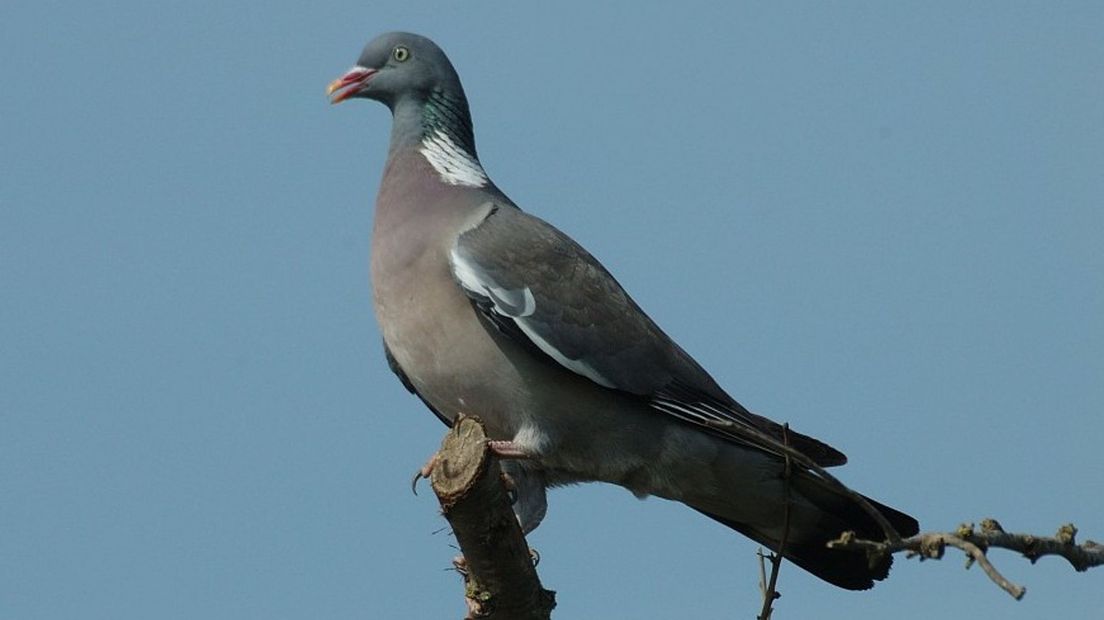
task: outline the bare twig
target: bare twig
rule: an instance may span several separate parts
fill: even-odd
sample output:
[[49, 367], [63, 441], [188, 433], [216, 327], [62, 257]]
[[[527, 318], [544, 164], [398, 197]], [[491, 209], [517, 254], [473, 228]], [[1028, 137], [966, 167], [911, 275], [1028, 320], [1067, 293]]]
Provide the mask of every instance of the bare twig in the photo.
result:
[[1079, 545], [1074, 541], [1078, 529], [1071, 524], [1063, 525], [1054, 537], [1007, 533], [995, 519], [984, 519], [977, 530], [972, 523], [962, 525], [954, 532], [927, 532], [897, 541], [880, 542], [858, 539], [853, 532], [846, 532], [838, 539], [828, 543], [829, 548], [863, 550], [870, 554], [891, 554], [904, 551], [908, 557], [917, 556], [921, 559], [941, 559], [947, 545], [960, 549], [968, 555], [967, 568], [976, 561], [992, 581], [1018, 600], [1024, 596], [1026, 588], [1009, 581], [992, 564], [986, 555], [990, 547], [1002, 548], [1018, 552], [1034, 563], [1040, 556], [1051, 555], [1063, 557], [1079, 572], [1104, 564], [1104, 546], [1091, 540]]
[[[770, 620], [773, 610], [773, 602], [782, 596], [777, 592], [777, 583], [786, 543], [789, 535], [791, 515], [790, 482], [792, 471], [791, 457], [788, 452], [784, 453], [785, 465], [783, 474], [784, 488], [784, 510], [782, 534], [777, 547], [773, 553], [766, 557], [759, 551], [761, 582], [761, 589], [763, 597], [763, 605], [758, 620]], [[788, 424], [784, 424], [782, 428], [783, 445], [788, 448], [789, 444], [789, 433]], [[771, 563], [771, 570], [769, 581], [765, 579], [764, 560], [769, 559]]]
[[432, 488], [437, 495], [444, 515], [449, 522], [464, 556], [454, 562], [457, 571], [464, 576], [468, 618], [539, 620], [547, 620], [555, 603], [553, 592], [543, 589], [536, 572], [533, 558], [509, 502], [497, 457], [488, 448], [488, 441], [481, 423], [475, 417], [458, 417], [429, 466]]

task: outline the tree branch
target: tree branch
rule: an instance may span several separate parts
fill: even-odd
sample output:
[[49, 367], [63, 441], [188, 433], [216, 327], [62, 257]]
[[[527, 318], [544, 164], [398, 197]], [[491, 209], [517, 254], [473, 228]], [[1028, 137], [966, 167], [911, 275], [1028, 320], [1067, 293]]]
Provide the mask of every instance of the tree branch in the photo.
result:
[[429, 463], [431, 485], [464, 555], [455, 561], [456, 568], [464, 577], [468, 619], [548, 620], [555, 605], [554, 593], [541, 586], [529, 549], [513, 511], [497, 458], [488, 448], [488, 439], [478, 418], [460, 416], [447, 434], [438, 452]]
[[[790, 456], [786, 453], [785, 458], [784, 480], [785, 496], [782, 535], [774, 552], [768, 555], [764, 555], [761, 550], [758, 554], [760, 564], [761, 590], [763, 601], [761, 610], [757, 620], [770, 620], [773, 612], [773, 602], [782, 595], [777, 591], [777, 583], [786, 543], [789, 535], [791, 512], [790, 483], [792, 472], [792, 464]], [[787, 423], [782, 426], [783, 445], [789, 447], [789, 428]], [[768, 581], [765, 572], [765, 562], [768, 558], [771, 563], [771, 573]]]
[[1026, 588], [1008, 581], [992, 564], [986, 555], [990, 547], [1002, 548], [1018, 552], [1033, 563], [1046, 554], [1064, 557], [1079, 573], [1104, 564], [1104, 546], [1091, 540], [1079, 545], [1075, 541], [1077, 530], [1072, 524], [1063, 525], [1054, 537], [1007, 533], [995, 519], [984, 519], [979, 530], [971, 523], [962, 525], [954, 532], [943, 533], [937, 532], [921, 533], [906, 539], [883, 542], [858, 539], [853, 532], [846, 532], [838, 539], [828, 543], [829, 548], [863, 550], [873, 555], [905, 552], [908, 557], [917, 556], [921, 559], [941, 559], [947, 545], [963, 550], [967, 555], [967, 569], [975, 562], [979, 564], [992, 581], [1018, 600], [1026, 594]]
[[[973, 524], [965, 524], [953, 533], [921, 533], [904, 540], [886, 518], [861, 495], [848, 487], [807, 456], [789, 446], [784, 434], [782, 442], [757, 429], [728, 422], [715, 422], [709, 424], [762, 446], [767, 446], [785, 458], [789, 469], [792, 461], [818, 476], [837, 491], [852, 499], [879, 524], [886, 537], [885, 541], [857, 539], [854, 532], [844, 532], [839, 539], [828, 543], [828, 548], [862, 550], [870, 554], [889, 554], [905, 551], [908, 557], [940, 559], [947, 545], [962, 549], [968, 556], [967, 569], [976, 561], [991, 580], [1019, 601], [1024, 595], [1027, 589], [1006, 579], [987, 558], [987, 551], [991, 546], [1019, 552], [1034, 563], [1040, 556], [1057, 555], [1065, 558], [1079, 572], [1104, 564], [1104, 545], [1089, 540], [1079, 546], [1073, 541], [1078, 530], [1071, 524], [1063, 525], [1054, 537], [1004, 533], [999, 523], [992, 519], [983, 520], [980, 531], [974, 529]], [[765, 614], [769, 617], [770, 607], [766, 600], [760, 618]], [[772, 588], [764, 589], [764, 596], [777, 597]], [[760, 574], [765, 577], [762, 554]]]

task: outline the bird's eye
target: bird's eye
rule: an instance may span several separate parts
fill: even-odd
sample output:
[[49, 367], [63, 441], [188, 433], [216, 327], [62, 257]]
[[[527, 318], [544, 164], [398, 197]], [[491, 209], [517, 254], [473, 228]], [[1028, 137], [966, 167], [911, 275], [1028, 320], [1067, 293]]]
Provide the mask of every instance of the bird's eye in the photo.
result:
[[398, 62], [405, 62], [410, 56], [410, 52], [408, 48], [404, 46], [400, 45], [394, 48], [392, 54], [393, 58]]

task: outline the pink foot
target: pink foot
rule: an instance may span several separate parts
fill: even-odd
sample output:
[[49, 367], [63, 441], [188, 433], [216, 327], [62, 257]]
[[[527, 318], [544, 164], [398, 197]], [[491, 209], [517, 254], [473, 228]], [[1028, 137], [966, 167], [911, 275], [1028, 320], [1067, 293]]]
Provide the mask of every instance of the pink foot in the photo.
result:
[[487, 442], [491, 452], [501, 458], [508, 459], [528, 459], [533, 457], [527, 452], [516, 443], [508, 440], [492, 440]]

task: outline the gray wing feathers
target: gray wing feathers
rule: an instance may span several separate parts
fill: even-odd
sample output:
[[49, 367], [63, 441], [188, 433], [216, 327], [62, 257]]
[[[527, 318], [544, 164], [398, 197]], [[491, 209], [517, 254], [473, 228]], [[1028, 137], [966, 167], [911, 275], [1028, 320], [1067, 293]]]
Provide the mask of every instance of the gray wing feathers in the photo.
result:
[[[726, 394], [705, 371], [676, 344], [639, 308], [614, 278], [586, 250], [552, 226], [515, 208], [495, 208], [479, 223], [460, 234], [450, 254], [455, 279], [488, 319], [504, 332], [535, 347], [562, 366], [603, 386], [644, 398], [652, 409], [704, 428], [731, 441], [748, 444], [747, 440], [723, 429], [724, 424], [735, 423], [757, 429], [781, 440], [782, 426], [748, 411]], [[788, 434], [793, 446], [825, 466], [843, 464], [845, 455], [816, 440], [792, 431]], [[756, 448], [772, 451], [767, 445]]]
[[672, 344], [665, 334], [640, 310], [611, 275], [591, 255], [564, 234], [540, 220], [515, 209], [495, 209], [482, 223], [460, 235], [450, 257], [456, 279], [469, 295], [489, 301], [490, 311], [509, 319], [543, 352], [568, 368], [602, 385], [638, 395], [648, 395], [672, 380]]

